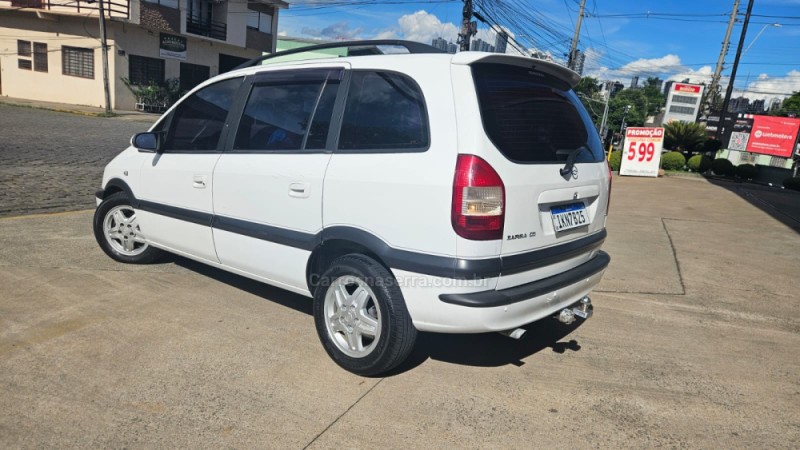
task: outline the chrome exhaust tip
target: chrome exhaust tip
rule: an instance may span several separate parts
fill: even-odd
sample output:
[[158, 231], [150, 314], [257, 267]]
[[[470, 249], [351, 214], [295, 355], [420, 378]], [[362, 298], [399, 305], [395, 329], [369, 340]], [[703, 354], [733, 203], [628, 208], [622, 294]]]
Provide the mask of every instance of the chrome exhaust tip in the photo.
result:
[[521, 328], [518, 328], [514, 329], [501, 331], [497, 332], [503, 335], [514, 339], [517, 340], [521, 339], [526, 332], [527, 330]]

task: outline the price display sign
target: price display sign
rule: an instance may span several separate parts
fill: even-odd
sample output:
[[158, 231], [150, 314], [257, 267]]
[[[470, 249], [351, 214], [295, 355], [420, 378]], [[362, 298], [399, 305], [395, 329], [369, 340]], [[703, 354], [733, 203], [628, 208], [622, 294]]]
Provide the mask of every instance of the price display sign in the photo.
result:
[[664, 128], [654, 128], [630, 127], [626, 129], [626, 134], [621, 158], [620, 175], [639, 176], [657, 177], [660, 165], [660, 159], [663, 146], [664, 132]]

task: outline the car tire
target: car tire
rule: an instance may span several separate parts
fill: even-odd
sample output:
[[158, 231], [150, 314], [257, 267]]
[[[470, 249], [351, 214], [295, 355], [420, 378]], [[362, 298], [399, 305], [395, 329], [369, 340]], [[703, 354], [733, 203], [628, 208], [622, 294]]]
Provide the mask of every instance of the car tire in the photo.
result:
[[364, 376], [376, 376], [393, 369], [407, 358], [414, 345], [417, 333], [406, 307], [402, 293], [393, 275], [384, 267], [373, 259], [364, 255], [351, 254], [336, 259], [324, 273], [320, 279], [314, 294], [314, 319], [319, 338], [328, 355], [341, 367], [353, 373]]
[[153, 247], [147, 243], [138, 225], [136, 213], [126, 193], [122, 192], [117, 192], [105, 198], [95, 211], [93, 223], [94, 235], [101, 249], [110, 257], [119, 262], [134, 264], [145, 264], [155, 262], [163, 255], [162, 251]]

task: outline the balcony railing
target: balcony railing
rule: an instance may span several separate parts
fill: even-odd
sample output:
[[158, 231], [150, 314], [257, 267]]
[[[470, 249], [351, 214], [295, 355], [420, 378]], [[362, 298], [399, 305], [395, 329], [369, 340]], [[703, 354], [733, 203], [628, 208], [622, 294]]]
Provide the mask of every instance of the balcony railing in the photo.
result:
[[[99, 10], [98, 3], [95, 1], [90, 2], [86, 0], [11, 0], [11, 6], [18, 8], [26, 8], [43, 9], [55, 13], [76, 13], [80, 14], [93, 13], [96, 15]], [[105, 11], [106, 17], [114, 17], [129, 18], [129, 0], [103, 0], [103, 4]]]
[[207, 20], [203, 20], [197, 17], [187, 16], [186, 29], [187, 33], [204, 36], [224, 41], [227, 37], [227, 27], [226, 23]]

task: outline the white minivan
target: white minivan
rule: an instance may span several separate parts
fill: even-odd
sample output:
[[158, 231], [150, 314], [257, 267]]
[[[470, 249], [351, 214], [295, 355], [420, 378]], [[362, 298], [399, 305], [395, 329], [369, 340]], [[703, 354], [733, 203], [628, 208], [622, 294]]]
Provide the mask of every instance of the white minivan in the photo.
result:
[[[590, 290], [599, 283], [610, 257], [599, 249], [605, 238], [611, 179], [598, 134], [573, 89], [580, 76], [562, 66], [531, 58], [479, 52], [443, 53], [429, 46], [403, 41], [359, 41], [315, 46], [260, 58], [246, 67], [216, 76], [192, 90], [105, 168], [93, 228], [100, 247], [114, 260], [130, 263], [152, 263], [164, 250], [313, 298], [316, 329], [325, 350], [342, 368], [361, 375], [379, 375], [399, 365], [411, 352], [418, 330], [447, 333], [502, 332], [518, 339], [524, 325], [554, 315], [564, 322], [591, 316]], [[274, 56], [335, 47], [347, 48], [348, 56], [281, 62]]]

